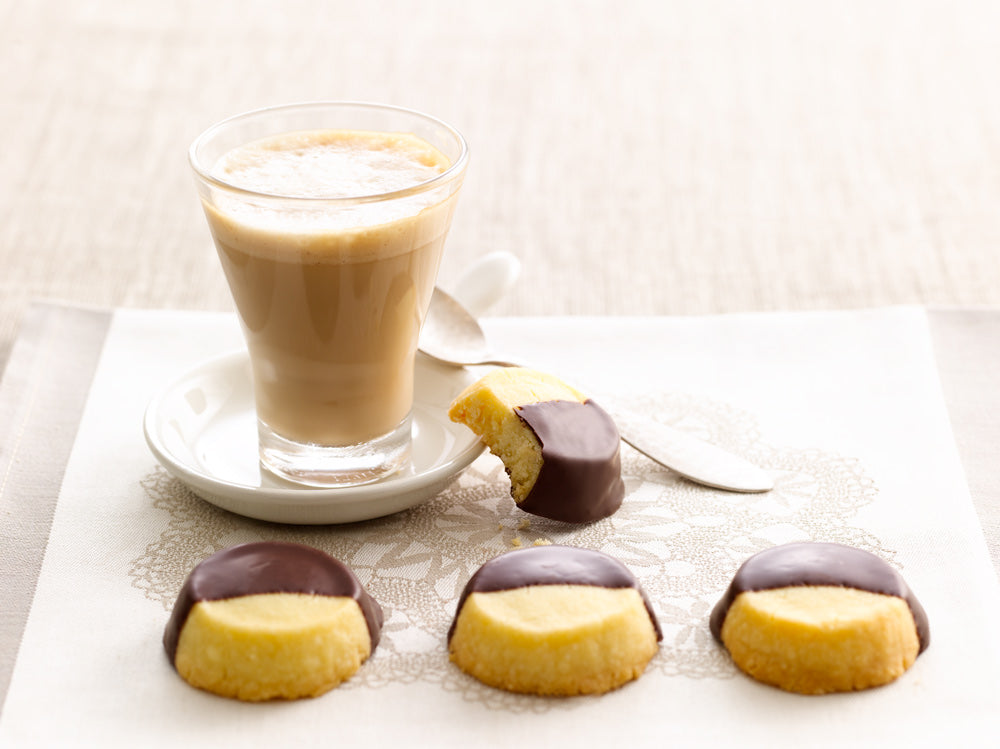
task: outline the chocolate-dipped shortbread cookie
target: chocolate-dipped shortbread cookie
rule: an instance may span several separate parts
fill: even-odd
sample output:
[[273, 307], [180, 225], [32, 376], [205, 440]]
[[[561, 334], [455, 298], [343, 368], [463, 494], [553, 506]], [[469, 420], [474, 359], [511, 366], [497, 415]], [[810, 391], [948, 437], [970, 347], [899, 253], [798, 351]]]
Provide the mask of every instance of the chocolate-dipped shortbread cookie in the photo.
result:
[[383, 617], [380, 606], [368, 595], [350, 569], [318, 549], [290, 543], [262, 542], [231, 547], [213, 555], [193, 569], [180, 591], [162, 639], [168, 656], [179, 674], [193, 686], [221, 695], [248, 701], [310, 697], [324, 693], [351, 676], [370, 655], [379, 641]]
[[737, 572], [729, 588], [712, 613], [709, 625], [714, 636], [728, 649], [737, 667], [756, 679], [792, 692], [815, 694], [858, 690], [889, 683], [906, 671], [929, 643], [929, 628], [925, 612], [901, 576], [881, 558], [863, 550], [837, 544], [805, 542], [770, 548], [748, 559]]
[[510, 478], [512, 497], [522, 510], [543, 517], [573, 523], [589, 522], [610, 516], [619, 508], [624, 497], [624, 485], [621, 478], [620, 437], [612, 418], [593, 401], [553, 376], [525, 368], [495, 369], [462, 392], [450, 406], [449, 418], [470, 427], [502, 461]]
[[448, 637], [450, 658], [459, 668], [488, 685], [514, 692], [547, 695], [601, 694], [639, 677], [658, 648], [661, 632], [651, 606], [632, 573], [620, 562], [600, 552], [556, 545], [514, 549], [486, 563], [472, 576], [461, 595]]

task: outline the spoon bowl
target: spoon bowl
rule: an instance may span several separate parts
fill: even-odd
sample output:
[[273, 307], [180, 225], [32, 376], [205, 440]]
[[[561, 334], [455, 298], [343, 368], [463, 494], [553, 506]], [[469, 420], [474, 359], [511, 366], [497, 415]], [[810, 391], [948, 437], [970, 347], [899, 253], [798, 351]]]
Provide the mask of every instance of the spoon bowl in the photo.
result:
[[458, 367], [487, 365], [504, 366], [519, 366], [513, 362], [500, 360], [494, 357], [487, 343], [484, 332], [476, 319], [453, 297], [439, 288], [435, 288], [420, 336], [420, 350], [429, 357], [444, 364]]

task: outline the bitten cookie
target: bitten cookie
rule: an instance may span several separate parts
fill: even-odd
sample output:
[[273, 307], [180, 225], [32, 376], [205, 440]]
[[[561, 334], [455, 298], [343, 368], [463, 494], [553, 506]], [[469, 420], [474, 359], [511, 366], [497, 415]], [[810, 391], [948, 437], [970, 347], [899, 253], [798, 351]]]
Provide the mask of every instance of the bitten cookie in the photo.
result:
[[593, 401], [553, 376], [525, 368], [496, 369], [465, 389], [451, 404], [449, 417], [473, 430], [502, 461], [511, 481], [511, 495], [522, 510], [546, 518], [575, 523], [589, 522], [610, 516], [620, 507], [624, 497], [620, 458], [620, 435], [611, 417]]
[[191, 572], [180, 592], [162, 639], [168, 656], [179, 674], [191, 685], [220, 695], [250, 701], [319, 696], [350, 677], [371, 654], [379, 640], [383, 617], [379, 604], [367, 594], [351, 570], [319, 549], [289, 543], [261, 542], [232, 547], [207, 558]]
[[820, 694], [864, 689], [890, 683], [906, 671], [930, 642], [927, 615], [901, 576], [882, 559], [863, 550], [837, 544], [808, 542], [783, 545], [766, 550], [748, 559], [736, 574], [725, 595], [712, 612], [710, 623], [712, 634], [727, 648], [737, 666], [755, 679], [799, 694]]
[[472, 576], [461, 595], [448, 637], [450, 659], [463, 671], [491, 686], [514, 692], [547, 695], [601, 694], [639, 677], [658, 648], [661, 632], [650, 604], [632, 573], [620, 562], [600, 552], [554, 545], [525, 548], [508, 552], [486, 563]]

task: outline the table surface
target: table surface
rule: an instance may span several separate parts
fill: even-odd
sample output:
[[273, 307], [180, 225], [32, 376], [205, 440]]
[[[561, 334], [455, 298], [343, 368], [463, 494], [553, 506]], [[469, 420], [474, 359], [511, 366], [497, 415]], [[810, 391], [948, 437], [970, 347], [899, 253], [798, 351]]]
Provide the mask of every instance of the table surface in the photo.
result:
[[468, 138], [474, 155], [442, 269], [442, 284], [487, 251], [508, 250], [522, 258], [525, 274], [517, 289], [493, 311], [501, 315], [695, 314], [778, 309], [851, 308], [909, 303], [969, 306], [1000, 304], [1000, 99], [995, 95], [1000, 4], [927, 2], [574, 2], [423, 0], [418, 16], [406, 2], [141, 2], [102, 0], [84, 3], [1, 1], [0, 5], [1, 137], [0, 180], [0, 365], [7, 356], [30, 299], [47, 298], [100, 306], [227, 309], [230, 303], [185, 161], [188, 143], [211, 122], [241, 111], [282, 102], [317, 99], [378, 100], [425, 110], [455, 124]]

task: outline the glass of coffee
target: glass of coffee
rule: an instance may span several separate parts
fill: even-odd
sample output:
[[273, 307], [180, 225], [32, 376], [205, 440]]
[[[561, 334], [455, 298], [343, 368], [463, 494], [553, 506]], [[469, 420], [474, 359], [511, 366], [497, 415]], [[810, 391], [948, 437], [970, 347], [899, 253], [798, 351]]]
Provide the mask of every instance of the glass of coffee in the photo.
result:
[[243, 114], [214, 125], [194, 140], [189, 154], [203, 206], [236, 307], [249, 352], [257, 416], [260, 457], [263, 467], [287, 480], [314, 486], [348, 486], [371, 482], [398, 471], [409, 463], [415, 358], [419, 331], [431, 298], [442, 253], [468, 159], [467, 143], [454, 128], [424, 114], [392, 106], [344, 102], [315, 102], [275, 107]]

